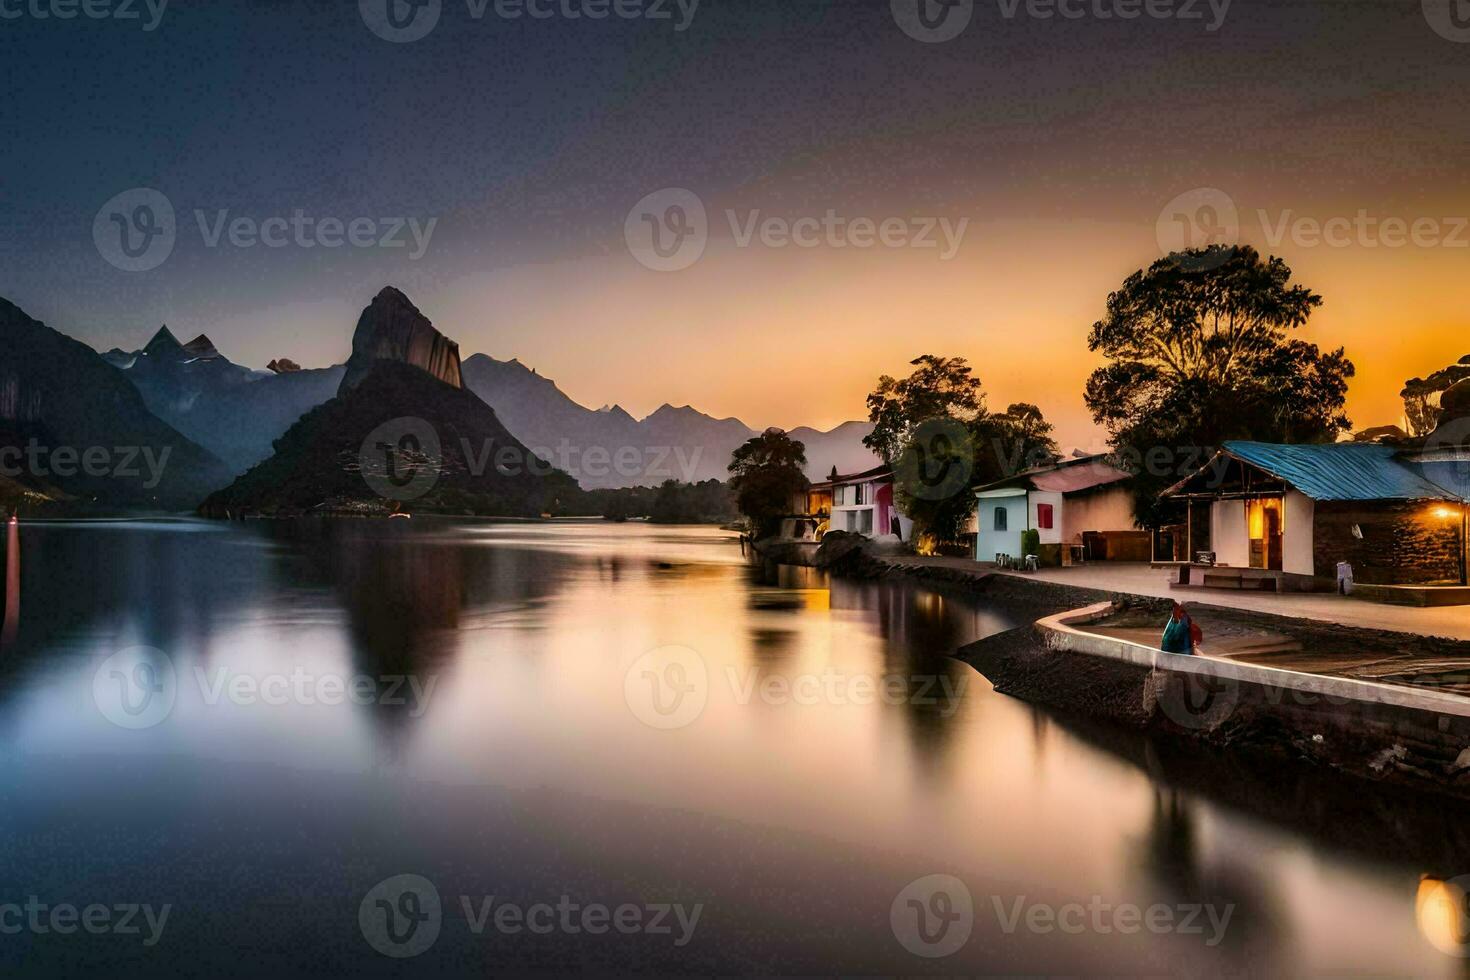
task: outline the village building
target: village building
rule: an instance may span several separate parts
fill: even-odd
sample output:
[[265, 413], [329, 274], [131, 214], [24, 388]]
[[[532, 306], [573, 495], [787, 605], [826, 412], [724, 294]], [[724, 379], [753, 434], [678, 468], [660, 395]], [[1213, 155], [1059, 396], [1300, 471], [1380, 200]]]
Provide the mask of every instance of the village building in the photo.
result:
[[912, 536], [912, 522], [895, 506], [893, 473], [889, 467], [881, 466], [860, 473], [843, 475], [833, 472], [826, 481], [812, 485], [808, 491], [808, 514], [826, 513], [828, 520], [826, 530], [837, 530], [860, 534], [877, 539], [888, 538], [908, 542]]
[[1086, 455], [1069, 458], [1021, 472], [1009, 478], [976, 487], [976, 539], [974, 556], [977, 560], [994, 561], [999, 555], [1023, 560], [1022, 531], [1036, 529], [1040, 543], [1039, 558], [1042, 564], [1071, 564], [1083, 561], [1149, 561], [1150, 534], [1134, 525], [1131, 474], [1110, 464], [1105, 455]]
[[1470, 457], [1458, 446], [1433, 435], [1419, 448], [1357, 442], [1309, 445], [1227, 442], [1203, 468], [1166, 490], [1162, 496], [1187, 502], [1187, 563], [1182, 566], [1180, 584], [1287, 590], [1334, 589], [1345, 574], [1356, 584], [1391, 586], [1457, 586], [1466, 584], [1466, 498], [1470, 491]]

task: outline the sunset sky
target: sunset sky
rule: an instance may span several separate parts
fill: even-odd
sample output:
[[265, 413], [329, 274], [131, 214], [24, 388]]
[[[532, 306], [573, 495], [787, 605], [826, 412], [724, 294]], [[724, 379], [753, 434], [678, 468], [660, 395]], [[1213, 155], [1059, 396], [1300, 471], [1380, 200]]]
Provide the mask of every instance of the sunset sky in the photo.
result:
[[[134, 22], [24, 18], [0, 21], [5, 140], [0, 149], [0, 293], [50, 325], [100, 348], [141, 346], [163, 321], [183, 340], [206, 331], [229, 358], [256, 366], [283, 355], [312, 367], [344, 360], [357, 313], [384, 283], [400, 286], [464, 351], [521, 358], [586, 405], [616, 402], [640, 416], [669, 401], [758, 425], [829, 425], [864, 415], [863, 397], [880, 373], [899, 373], [921, 352], [969, 357], [997, 409], [1016, 399], [1039, 403], [1066, 446], [1099, 445], [1080, 393], [1094, 361], [1084, 341], [1110, 290], [1161, 254], [1160, 220], [1171, 200], [1196, 188], [1217, 188], [1239, 212], [1239, 239], [1282, 257], [1325, 301], [1305, 334], [1322, 345], [1345, 345], [1358, 367], [1347, 408], [1358, 427], [1397, 421], [1401, 383], [1470, 353], [1470, 124], [1460, 83], [1470, 46], [1441, 37], [1418, 2], [1230, 3], [1222, 24], [1179, 19], [1035, 18], [998, 1], [977, 3], [966, 31], [944, 43], [921, 43], [901, 31], [887, 1], [702, 2], [683, 31], [663, 19], [475, 19], [463, 0], [445, 0], [438, 25], [422, 39], [394, 44], [369, 30], [356, 2], [178, 5], [149, 32]], [[738, 241], [725, 212], [775, 217], [968, 222], [956, 252], [898, 246], [805, 248]], [[211, 245], [199, 219], [289, 217], [297, 208], [314, 218], [435, 221], [425, 249]], [[637, 202], [668, 187], [692, 190], [707, 210], [710, 240], [699, 261], [674, 273], [646, 269], [627, 246], [624, 223]], [[106, 201], [136, 186], [157, 189], [177, 211], [176, 245], [156, 269], [123, 272], [98, 253], [92, 224]], [[1374, 230], [1332, 245], [1277, 227], [1296, 218], [1360, 220], [1422, 222], [1419, 243], [1392, 247]]]

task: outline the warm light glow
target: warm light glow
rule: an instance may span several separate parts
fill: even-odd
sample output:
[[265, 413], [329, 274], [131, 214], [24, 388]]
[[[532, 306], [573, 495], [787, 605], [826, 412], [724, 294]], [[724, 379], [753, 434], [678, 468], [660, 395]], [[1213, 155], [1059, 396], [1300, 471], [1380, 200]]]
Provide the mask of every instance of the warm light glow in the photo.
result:
[[1435, 508], [1434, 513], [1435, 516], [1441, 519], [1448, 519], [1454, 516], [1454, 511], [1447, 507], [1441, 506]]
[[1449, 882], [1424, 876], [1420, 881], [1416, 898], [1416, 919], [1421, 933], [1437, 949], [1450, 955], [1463, 956], [1470, 952], [1470, 916], [1467, 912], [1467, 896], [1458, 879]]

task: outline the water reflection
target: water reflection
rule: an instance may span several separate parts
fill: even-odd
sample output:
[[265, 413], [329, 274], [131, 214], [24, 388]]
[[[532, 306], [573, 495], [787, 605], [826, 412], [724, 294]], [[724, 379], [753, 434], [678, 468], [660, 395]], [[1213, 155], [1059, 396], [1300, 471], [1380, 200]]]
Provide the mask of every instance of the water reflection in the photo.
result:
[[0, 647], [7, 648], [13, 645], [18, 634], [20, 611], [20, 569], [19, 524], [18, 518], [13, 514], [7, 523], [5, 588], [3, 622], [0, 626]]
[[[311, 963], [362, 976], [397, 972], [352, 931], [356, 900], [383, 877], [410, 871], [431, 877], [443, 893], [705, 902], [708, 909], [696, 941], [677, 951], [653, 939], [476, 935], [449, 921], [434, 951], [412, 965], [437, 975], [482, 975], [488, 969], [792, 972], [1450, 973], [1459, 968], [1426, 940], [1439, 921], [1418, 897], [1423, 872], [1446, 881], [1470, 868], [1470, 825], [1463, 808], [1353, 787], [1086, 725], [994, 694], [976, 672], [948, 656], [961, 645], [1019, 623], [959, 592], [892, 581], [836, 582], [808, 569], [751, 570], [731, 537], [710, 529], [415, 522], [27, 524], [17, 646], [0, 669], [0, 792], [6, 801], [0, 860], [15, 887], [56, 896], [101, 889], [179, 902], [170, 942], [130, 960], [108, 945], [0, 944], [0, 970], [66, 965], [71, 973], [237, 972], [241, 949], [259, 971], [297, 973]], [[1095, 894], [1115, 903], [1229, 903], [1235, 910], [1222, 944], [1207, 948], [1197, 937], [1007, 932], [992, 913], [996, 903], [1084, 901]], [[938, 871], [962, 878], [976, 899], [975, 936], [953, 959], [914, 958], [889, 931], [890, 902], [909, 881]], [[156, 728], [123, 732], [92, 704], [92, 676], [102, 658], [133, 643], [165, 650], [181, 679], [177, 707]], [[709, 678], [703, 710], [681, 727], [663, 731], [641, 721], [626, 699], [625, 674], [644, 653], [668, 644], [694, 650]], [[432, 697], [410, 703], [264, 703], [208, 694], [210, 685], [303, 672], [310, 678], [367, 677], [378, 696], [392, 674], [433, 682]]]

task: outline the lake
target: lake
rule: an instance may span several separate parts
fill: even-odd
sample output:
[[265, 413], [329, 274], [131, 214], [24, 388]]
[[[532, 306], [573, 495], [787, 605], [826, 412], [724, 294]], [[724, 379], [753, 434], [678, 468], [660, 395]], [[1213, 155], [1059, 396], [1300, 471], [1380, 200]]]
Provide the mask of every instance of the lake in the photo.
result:
[[19, 528], [19, 606], [0, 679], [0, 970], [6, 975], [481, 975], [530, 972], [1374, 974], [1461, 975], [1461, 946], [1435, 880], [1464, 873], [1450, 833], [1465, 822], [1461, 805], [1425, 803], [1087, 725], [994, 693], [979, 673], [948, 655], [973, 640], [1022, 624], [966, 595], [903, 583], [830, 582], [812, 570], [752, 570], [729, 532], [636, 524], [413, 521], [229, 524], [187, 521], [29, 523]]

